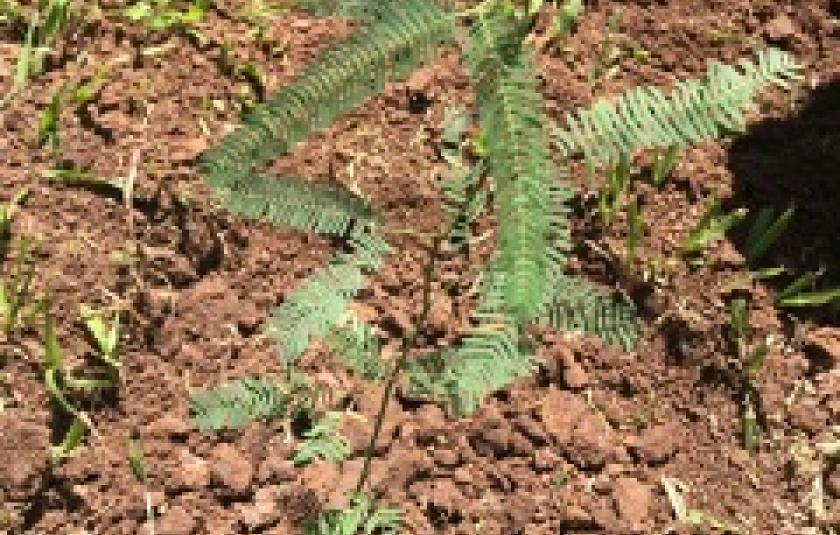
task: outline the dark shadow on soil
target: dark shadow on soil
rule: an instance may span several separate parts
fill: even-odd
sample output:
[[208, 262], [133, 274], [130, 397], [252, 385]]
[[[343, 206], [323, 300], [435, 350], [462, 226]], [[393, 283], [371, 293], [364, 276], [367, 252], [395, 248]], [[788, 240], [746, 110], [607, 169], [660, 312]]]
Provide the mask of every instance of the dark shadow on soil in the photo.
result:
[[[730, 204], [748, 208], [753, 218], [765, 207], [774, 207], [779, 214], [792, 203], [796, 206], [796, 212], [790, 226], [755, 267], [783, 266], [796, 275], [823, 270], [816, 289], [840, 288], [840, 79], [836, 79], [813, 90], [802, 108], [785, 119], [772, 119], [759, 122], [737, 137], [728, 153], [728, 166], [733, 174], [733, 197]], [[840, 325], [840, 306], [832, 310], [823, 307], [819, 309], [787, 309], [799, 317], [822, 324]], [[793, 278], [781, 276], [768, 282], [777, 289], [783, 288]], [[743, 236], [737, 244], [744, 246]]]

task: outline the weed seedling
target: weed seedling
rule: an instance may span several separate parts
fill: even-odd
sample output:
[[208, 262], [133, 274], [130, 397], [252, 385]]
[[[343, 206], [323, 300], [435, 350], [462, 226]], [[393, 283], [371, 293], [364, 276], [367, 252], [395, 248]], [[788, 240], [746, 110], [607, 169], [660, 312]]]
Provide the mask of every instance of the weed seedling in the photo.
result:
[[561, 470], [553, 476], [551, 484], [553, 488], [559, 490], [566, 486], [569, 482], [571, 478], [570, 474], [568, 472]]
[[30, 20], [25, 39], [19, 55], [10, 89], [0, 101], [0, 108], [2, 108], [23, 89], [27, 81], [31, 76], [41, 74], [43, 70], [44, 59], [67, 22], [69, 17], [69, 8], [72, 0], [50, 0], [43, 12], [37, 10]]
[[794, 292], [791, 288], [797, 285], [798, 280], [793, 282], [779, 297], [777, 303], [781, 306], [787, 308], [807, 308], [828, 306], [833, 307], [840, 305], [840, 288], [829, 289], [827, 290]]
[[840, 288], [821, 290], [816, 290], [815, 288], [819, 279], [823, 274], [824, 270], [806, 273], [796, 278], [778, 293], [776, 301], [779, 306], [787, 308], [808, 308], [828, 306], [832, 307], [840, 305]]
[[582, 15], [584, 11], [584, 5], [582, 0], [566, 0], [559, 7], [551, 23], [551, 30], [555, 38], [564, 39], [570, 35], [574, 29], [576, 22]]
[[768, 350], [768, 346], [764, 342], [756, 344], [752, 343], [752, 330], [749, 323], [749, 315], [747, 299], [742, 298], [735, 298], [729, 304], [729, 326], [736, 349], [737, 365], [740, 371], [743, 409], [742, 416], [742, 441], [745, 448], [749, 451], [755, 451], [758, 446], [760, 430], [757, 414], [758, 392], [755, 383], [758, 374], [763, 367]]
[[739, 223], [746, 217], [747, 209], [740, 208], [728, 213], [723, 213], [719, 201], [712, 195], [708, 200], [706, 211], [699, 221], [689, 232], [681, 247], [681, 252], [688, 256], [698, 254], [712, 244], [722, 239], [726, 233]]
[[57, 151], [59, 146], [59, 125], [62, 109], [67, 92], [66, 83], [52, 98], [50, 102], [39, 118], [38, 135], [38, 147], [46, 147], [53, 152]]
[[75, 418], [67, 431], [61, 443], [51, 447], [51, 456], [54, 462], [59, 462], [76, 455], [88, 428], [82, 419]]
[[152, 0], [148, 1], [137, 1], [124, 10], [124, 15], [133, 21], [140, 22], [152, 31], [158, 31], [167, 30], [174, 27], [187, 27], [195, 25], [201, 22], [211, 6], [211, 0], [190, 0], [186, 10], [179, 9], [172, 0]]
[[612, 224], [615, 217], [623, 205], [627, 190], [632, 180], [630, 160], [626, 153], [622, 153], [618, 162], [607, 173], [604, 186], [599, 193], [599, 199], [598, 206], [602, 224], [606, 227]]
[[109, 327], [101, 312], [98, 311], [86, 305], [82, 304], [80, 307], [80, 316], [97, 347], [97, 357], [112, 368], [119, 368], [121, 365], [119, 351], [119, 338], [120, 316], [118, 312], [111, 322]]
[[784, 212], [777, 216], [773, 207], [766, 207], [761, 210], [749, 230], [746, 242], [746, 259], [749, 266], [754, 267], [772, 245], [777, 241], [780, 236], [788, 227], [795, 213], [795, 206], [790, 206]]
[[341, 421], [339, 413], [328, 412], [309, 430], [304, 433], [304, 441], [291, 461], [296, 465], [305, 465], [316, 459], [321, 458], [335, 464], [341, 463], [350, 453], [349, 447], [343, 437], [338, 434], [338, 428]]
[[303, 535], [347, 535], [368, 534], [396, 535], [402, 522], [402, 516], [399, 510], [390, 508], [374, 508], [372, 500], [367, 496], [360, 493], [350, 497], [348, 508], [340, 509], [334, 509], [327, 511], [314, 520], [307, 523], [303, 530]]
[[115, 387], [113, 381], [107, 379], [89, 378], [81, 378], [77, 377], [67, 369], [56, 332], [54, 319], [48, 308], [48, 303], [45, 307], [43, 340], [44, 352], [44, 366], [43, 379], [47, 390], [52, 398], [63, 410], [72, 415], [89, 429], [93, 429], [92, 422], [86, 413], [72, 404], [69, 398], [69, 390], [76, 390], [90, 392]]
[[31, 285], [34, 275], [34, 264], [25, 265], [30, 241], [25, 237], [21, 239], [14, 269], [9, 282], [0, 280], [0, 318], [2, 318], [3, 331], [8, 339], [20, 321], [26, 306], [29, 302]]
[[[146, 486], [148, 478], [148, 469], [141, 446], [133, 439], [129, 439], [127, 447], [128, 449], [127, 457], [130, 470], [136, 481], [142, 485]], [[147, 529], [150, 535], [154, 535], [155, 531], [154, 522], [154, 513], [151, 495], [147, 488], [144, 492], [144, 497]]]
[[665, 182], [672, 172], [676, 164], [680, 149], [679, 145], [673, 145], [666, 149], [654, 152], [653, 160], [650, 169], [650, 181], [656, 188], [661, 189]]
[[11, 229], [14, 218], [20, 208], [27, 198], [29, 193], [29, 189], [24, 189], [17, 192], [6, 205], [0, 205], [0, 260], [4, 260], [9, 250], [11, 239]]

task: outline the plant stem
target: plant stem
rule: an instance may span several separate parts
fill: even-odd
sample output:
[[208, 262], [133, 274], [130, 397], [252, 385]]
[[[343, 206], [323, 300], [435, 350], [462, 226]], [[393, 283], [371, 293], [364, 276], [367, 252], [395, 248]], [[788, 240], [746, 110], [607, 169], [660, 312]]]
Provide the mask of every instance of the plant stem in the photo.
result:
[[382, 429], [387, 408], [400, 375], [408, 360], [410, 349], [415, 346], [419, 333], [423, 330], [431, 309], [431, 284], [436, 260], [441, 250], [445, 235], [438, 235], [433, 240], [429, 253], [429, 259], [424, 269], [423, 304], [421, 312], [414, 320], [411, 331], [402, 340], [401, 352], [390, 373], [383, 392], [370, 440], [367, 447], [363, 466], [353, 494], [360, 493], [369, 479], [371, 466], [377, 442]]

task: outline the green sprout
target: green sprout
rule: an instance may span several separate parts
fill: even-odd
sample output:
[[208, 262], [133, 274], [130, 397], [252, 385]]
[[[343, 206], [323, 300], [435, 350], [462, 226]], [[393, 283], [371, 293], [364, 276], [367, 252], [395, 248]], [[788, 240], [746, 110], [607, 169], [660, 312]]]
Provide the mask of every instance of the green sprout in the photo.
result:
[[14, 194], [14, 195], [8, 203], [4, 205], [0, 205], [0, 258], [4, 258], [8, 250], [9, 244], [11, 237], [11, 229], [12, 223], [19, 209], [27, 198], [29, 193], [29, 189], [23, 189]]
[[20, 322], [24, 310], [30, 298], [31, 285], [34, 275], [34, 265], [24, 266], [28, 251], [29, 243], [27, 238], [22, 237], [10, 282], [0, 281], [0, 318], [2, 318], [3, 331], [8, 338]]
[[134, 439], [129, 439], [128, 444], [128, 459], [130, 470], [137, 481], [141, 483], [145, 483], [148, 475], [146, 462], [145, 461], [142, 450], [138, 443]]
[[185, 11], [174, 6], [172, 0], [153, 0], [149, 1], [137, 1], [124, 10], [124, 15], [134, 22], [140, 22], [152, 31], [166, 30], [178, 26], [186, 27], [200, 23], [208, 11], [211, 4], [211, 0], [191, 0]]
[[792, 205], [777, 217], [775, 211], [772, 207], [766, 207], [761, 210], [751, 226], [747, 236], [746, 245], [746, 258], [748, 265], [753, 266], [778, 239], [783, 232], [787, 229], [796, 211], [795, 206]]
[[98, 352], [98, 358], [115, 369], [120, 367], [119, 340], [120, 315], [117, 313], [111, 322], [109, 327], [101, 312], [98, 311], [84, 304], [80, 304], [80, 316], [93, 340], [96, 344]]
[[680, 145], [672, 145], [666, 149], [656, 152], [653, 157], [653, 161], [650, 168], [650, 181], [656, 188], [661, 188], [665, 181], [674, 169], [680, 149]]
[[712, 195], [707, 202], [707, 209], [701, 219], [691, 230], [682, 245], [681, 250], [684, 255], [693, 255], [700, 252], [712, 244], [722, 239], [726, 233], [746, 217], [747, 209], [740, 208], [728, 213], [723, 213], [719, 201]]
[[55, 320], [45, 305], [43, 341], [44, 349], [44, 366], [43, 379], [49, 394], [58, 405], [68, 413], [73, 415], [90, 428], [93, 427], [88, 416], [84, 412], [73, 405], [68, 398], [68, 390], [94, 391], [113, 387], [114, 383], [108, 379], [86, 378], [78, 378], [66, 369], [64, 357], [58, 339], [55, 326]]
[[599, 192], [599, 212], [601, 216], [601, 220], [604, 226], [609, 226], [612, 222], [623, 204], [627, 189], [632, 179], [630, 161], [629, 157], [626, 153], [622, 153], [618, 162], [607, 173], [605, 187]]
[[50, 448], [51, 456], [54, 461], [60, 461], [75, 456], [89, 427], [81, 419], [75, 418], [65, 435], [61, 443]]
[[566, 0], [559, 7], [551, 23], [551, 30], [554, 36], [563, 39], [571, 35], [577, 21], [582, 16], [584, 9], [584, 5], [582, 0]]
[[19, 55], [10, 89], [0, 101], [0, 108], [2, 108], [16, 96], [25, 86], [27, 81], [31, 76], [40, 74], [43, 70], [43, 61], [57, 37], [69, 20], [69, 10], [72, 0], [51, 0], [43, 12], [35, 11], [29, 23], [25, 39]]
[[757, 416], [758, 409], [757, 405], [758, 391], [755, 382], [760, 371], [763, 367], [769, 349], [766, 343], [760, 343], [751, 345], [752, 331], [749, 321], [748, 301], [743, 298], [735, 298], [729, 304], [729, 327], [734, 339], [740, 368], [743, 401], [742, 424], [742, 442], [746, 450], [753, 452], [757, 450], [760, 434], [760, 427]]

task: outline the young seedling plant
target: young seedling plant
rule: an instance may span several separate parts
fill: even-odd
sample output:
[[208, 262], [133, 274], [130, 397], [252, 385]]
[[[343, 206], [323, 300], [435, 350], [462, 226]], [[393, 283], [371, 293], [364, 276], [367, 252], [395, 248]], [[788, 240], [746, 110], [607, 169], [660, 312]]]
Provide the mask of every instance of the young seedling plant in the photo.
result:
[[748, 301], [741, 296], [730, 301], [729, 305], [730, 327], [731, 339], [736, 349], [736, 367], [740, 370], [742, 404], [743, 408], [742, 417], [742, 440], [744, 448], [752, 452], [758, 448], [760, 433], [758, 416], [760, 403], [758, 390], [755, 385], [755, 381], [764, 364], [769, 349], [766, 341], [754, 342], [752, 330], [749, 321]]
[[0, 108], [5, 107], [25, 86], [30, 77], [39, 75], [43, 72], [45, 59], [63, 29], [68, 23], [71, 12], [72, 0], [49, 0], [48, 2], [42, 1], [37, 2], [30, 19], [23, 45], [21, 49], [12, 80], [12, 85], [0, 100]]
[[[576, 195], [563, 168], [569, 160], [582, 156], [590, 170], [607, 168], [615, 162], [629, 162], [642, 151], [669, 151], [745, 129], [745, 113], [760, 91], [795, 80], [800, 68], [789, 54], [772, 49], [757, 51], [754, 62], [742, 61], [737, 68], [713, 62], [703, 79], [679, 82], [667, 95], [656, 88], [637, 88], [582, 110], [571, 111], [556, 124], [543, 112], [529, 34], [541, 4], [487, 0], [458, 13], [431, 0], [396, 0], [389, 2], [354, 0], [348, 14], [358, 22], [356, 32], [324, 51], [286, 85], [248, 113], [243, 125], [202, 155], [197, 168], [228, 210], [241, 216], [336, 239], [345, 245], [326, 265], [301, 283], [265, 322], [265, 333], [275, 339], [289, 378], [298, 377], [295, 365], [314, 340], [336, 339], [335, 333], [358, 328], [369, 334], [343, 336], [368, 352], [364, 362], [383, 361], [382, 371], [371, 375], [385, 384], [364, 456], [362, 470], [346, 509], [325, 513], [310, 524], [310, 534], [371, 533], [377, 528], [357, 519], [378, 519], [386, 515], [368, 507], [370, 469], [389, 402], [400, 386], [447, 408], [454, 418], [474, 412], [490, 394], [532, 374], [539, 364], [527, 326], [538, 322], [569, 332], [583, 332], [601, 337], [605, 342], [631, 349], [639, 336], [640, 323], [632, 306], [565, 272], [572, 244], [569, 229], [570, 200]], [[367, 199], [347, 189], [262, 173], [258, 170], [275, 157], [292, 151], [296, 144], [378, 94], [434, 57], [441, 45], [460, 46], [475, 92], [474, 106], [461, 121], [479, 134], [470, 145], [450, 135], [448, 161], [457, 161], [443, 188], [446, 217], [432, 233], [384, 227]], [[346, 322], [349, 303], [386, 262], [393, 249], [391, 237], [413, 232], [424, 249], [421, 308], [404, 330], [397, 356], [387, 360], [379, 353], [373, 324]], [[496, 218], [496, 252], [481, 271], [476, 308], [470, 325], [455, 344], [442, 350], [425, 350], [422, 334], [426, 330], [442, 253], [462, 250], [452, 244], [473, 238], [471, 221], [479, 214]], [[255, 419], [286, 417], [302, 388], [263, 378], [250, 378], [204, 391], [192, 397], [197, 422], [209, 428], [234, 427]], [[728, 218], [713, 212], [685, 249], [692, 252], [730, 226]], [[320, 441], [340, 428], [314, 417], [304, 439]], [[336, 441], [325, 441], [324, 456], [345, 457]], [[358, 362], [359, 352], [340, 351], [337, 358], [355, 355], [347, 368]]]
[[2, 320], [3, 331], [7, 340], [9, 339], [23, 318], [31, 317], [32, 313], [27, 313], [27, 309], [31, 303], [31, 287], [35, 271], [34, 264], [27, 262], [29, 247], [29, 238], [23, 237], [20, 241], [18, 250], [14, 264], [14, 268], [8, 280], [0, 281], [0, 320]]
[[[43, 379], [48, 392], [59, 408], [69, 415], [73, 417], [73, 422], [61, 445], [53, 449], [54, 457], [59, 460], [74, 453], [86, 431], [95, 432], [95, 428], [88, 414], [73, 403], [71, 393], [76, 391], [85, 392], [93, 392], [116, 387], [115, 381], [110, 378], [78, 377], [74, 371], [67, 368], [63, 353], [56, 331], [55, 321], [47, 303], [44, 308], [44, 325], [43, 338], [44, 362]], [[102, 360], [113, 366], [106, 359]], [[110, 358], [114, 357], [113, 351]]]

